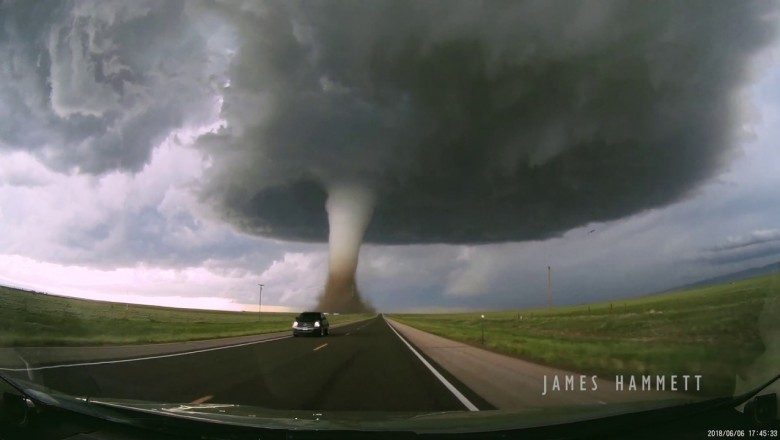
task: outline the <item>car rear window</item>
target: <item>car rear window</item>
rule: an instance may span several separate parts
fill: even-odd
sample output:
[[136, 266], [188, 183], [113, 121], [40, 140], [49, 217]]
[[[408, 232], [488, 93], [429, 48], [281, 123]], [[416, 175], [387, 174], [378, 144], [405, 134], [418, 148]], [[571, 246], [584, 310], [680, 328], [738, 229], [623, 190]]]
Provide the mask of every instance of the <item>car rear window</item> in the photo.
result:
[[321, 313], [305, 312], [307, 313], [303, 313], [299, 316], [298, 320], [309, 321], [313, 321], [321, 319]]

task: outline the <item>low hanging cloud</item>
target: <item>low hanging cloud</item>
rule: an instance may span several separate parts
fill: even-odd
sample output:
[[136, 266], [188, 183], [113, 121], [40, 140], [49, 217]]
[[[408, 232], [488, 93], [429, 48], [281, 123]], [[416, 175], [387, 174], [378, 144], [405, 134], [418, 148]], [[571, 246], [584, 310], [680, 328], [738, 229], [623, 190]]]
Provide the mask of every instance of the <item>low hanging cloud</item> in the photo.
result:
[[780, 230], [774, 229], [768, 229], [764, 230], [757, 230], [741, 236], [730, 236], [722, 244], [705, 250], [698, 253], [695, 260], [711, 264], [721, 265], [755, 260], [760, 258], [771, 257], [780, 258]]
[[712, 249], [714, 251], [726, 251], [743, 248], [774, 242], [780, 242], [780, 230], [776, 229], [765, 229], [753, 231], [748, 234], [740, 236], [732, 236], [728, 237], [725, 243], [717, 246]]

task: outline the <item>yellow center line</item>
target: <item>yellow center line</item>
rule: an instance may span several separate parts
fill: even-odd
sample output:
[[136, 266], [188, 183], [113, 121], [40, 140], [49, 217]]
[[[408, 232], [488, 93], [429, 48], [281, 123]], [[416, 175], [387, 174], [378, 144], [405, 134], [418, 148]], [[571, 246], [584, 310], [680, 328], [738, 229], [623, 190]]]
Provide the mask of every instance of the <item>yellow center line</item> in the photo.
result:
[[202, 404], [210, 400], [215, 396], [212, 395], [208, 395], [201, 397], [190, 402], [192, 404]]
[[328, 344], [329, 343], [324, 343], [326, 344], [323, 344], [313, 349], [313, 351], [316, 351], [321, 349], [327, 346]]

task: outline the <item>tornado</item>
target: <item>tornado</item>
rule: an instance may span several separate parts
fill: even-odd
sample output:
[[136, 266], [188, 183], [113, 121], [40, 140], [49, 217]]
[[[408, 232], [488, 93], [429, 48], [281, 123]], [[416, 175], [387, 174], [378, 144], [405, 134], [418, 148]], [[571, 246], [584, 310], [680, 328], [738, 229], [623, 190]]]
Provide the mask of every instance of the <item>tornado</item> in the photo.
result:
[[319, 299], [319, 309], [329, 312], [348, 313], [374, 311], [363, 299], [357, 286], [356, 275], [360, 247], [367, 227], [371, 219], [374, 201], [371, 191], [359, 185], [353, 184], [339, 184], [329, 188], [326, 204], [329, 226], [329, 270], [325, 289]]

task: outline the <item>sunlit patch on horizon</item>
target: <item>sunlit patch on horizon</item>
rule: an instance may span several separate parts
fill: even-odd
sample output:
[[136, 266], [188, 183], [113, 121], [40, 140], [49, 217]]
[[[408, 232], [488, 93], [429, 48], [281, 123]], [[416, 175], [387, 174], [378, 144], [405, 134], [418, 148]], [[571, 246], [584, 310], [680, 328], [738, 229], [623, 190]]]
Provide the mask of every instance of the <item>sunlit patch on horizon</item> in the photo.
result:
[[[29, 258], [18, 256], [0, 255], [0, 285], [78, 298], [125, 303], [155, 305], [168, 307], [257, 312], [257, 303], [237, 301], [234, 295], [250, 285], [252, 277], [237, 280], [218, 276], [204, 268], [166, 269], [147, 267], [121, 268], [109, 270], [101, 270], [80, 266], [69, 266], [37, 261]], [[300, 309], [303, 305], [278, 305], [269, 301], [263, 304], [263, 312], [287, 312]], [[249, 298], [254, 299], [254, 295], [250, 294]]]

